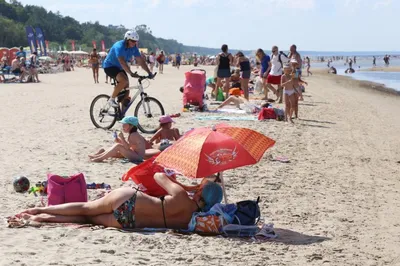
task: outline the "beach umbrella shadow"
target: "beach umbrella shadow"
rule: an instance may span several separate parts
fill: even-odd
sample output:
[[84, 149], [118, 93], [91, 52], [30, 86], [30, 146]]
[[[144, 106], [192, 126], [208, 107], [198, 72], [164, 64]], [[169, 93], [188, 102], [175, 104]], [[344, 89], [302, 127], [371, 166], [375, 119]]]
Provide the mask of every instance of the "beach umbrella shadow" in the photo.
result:
[[320, 243], [325, 241], [327, 240], [331, 240], [331, 238], [320, 236], [316, 236], [308, 235], [290, 230], [287, 229], [278, 228], [274, 229], [275, 232], [278, 236], [279, 237], [270, 241], [281, 243], [288, 245], [308, 245], [316, 243]]

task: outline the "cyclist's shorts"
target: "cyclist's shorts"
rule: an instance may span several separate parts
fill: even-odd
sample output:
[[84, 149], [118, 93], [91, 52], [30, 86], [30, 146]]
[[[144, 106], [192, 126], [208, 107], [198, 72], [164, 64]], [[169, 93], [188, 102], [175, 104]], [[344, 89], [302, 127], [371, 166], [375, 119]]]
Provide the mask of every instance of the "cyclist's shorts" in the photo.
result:
[[109, 68], [104, 68], [104, 73], [105, 71], [106, 75], [112, 78], [116, 79], [116, 77], [120, 72], [125, 73], [126, 76], [128, 74], [122, 69], [117, 68], [119, 67], [107, 67]]

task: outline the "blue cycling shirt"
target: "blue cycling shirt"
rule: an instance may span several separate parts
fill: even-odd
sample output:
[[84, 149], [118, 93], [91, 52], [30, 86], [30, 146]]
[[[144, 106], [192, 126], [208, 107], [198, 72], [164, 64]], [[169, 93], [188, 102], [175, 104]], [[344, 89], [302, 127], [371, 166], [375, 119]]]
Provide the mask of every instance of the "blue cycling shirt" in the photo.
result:
[[126, 41], [122, 40], [115, 43], [110, 50], [106, 58], [103, 63], [103, 68], [114, 67], [118, 67], [119, 69], [123, 69], [118, 59], [118, 57], [123, 57], [126, 61], [128, 63], [131, 61], [132, 57], [140, 57], [141, 55], [138, 48], [136, 46], [132, 48], [126, 48], [125, 46], [125, 42]]

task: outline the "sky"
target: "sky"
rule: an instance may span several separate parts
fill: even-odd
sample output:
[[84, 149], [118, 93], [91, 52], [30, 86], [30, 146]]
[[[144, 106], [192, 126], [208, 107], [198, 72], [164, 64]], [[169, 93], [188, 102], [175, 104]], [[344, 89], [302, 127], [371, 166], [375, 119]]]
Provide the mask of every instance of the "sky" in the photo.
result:
[[274, 45], [280, 46], [282, 50], [287, 50], [291, 44], [296, 44], [299, 50], [306, 51], [400, 51], [400, 36], [397, 29], [397, 24], [400, 7], [400, 0], [216, 0], [122, 0], [114, 1], [92, 0], [20, 0], [21, 4], [39, 5], [55, 12], [59, 11], [64, 16], [70, 16], [81, 22], [92, 21], [98, 21], [102, 24], [123, 25], [128, 28], [133, 28], [137, 25], [146, 24], [152, 31], [154, 36], [170, 39], [174, 39], [186, 45], [217, 48], [226, 43], [231, 48], [249, 50], [254, 50], [261, 47], [268, 49]]

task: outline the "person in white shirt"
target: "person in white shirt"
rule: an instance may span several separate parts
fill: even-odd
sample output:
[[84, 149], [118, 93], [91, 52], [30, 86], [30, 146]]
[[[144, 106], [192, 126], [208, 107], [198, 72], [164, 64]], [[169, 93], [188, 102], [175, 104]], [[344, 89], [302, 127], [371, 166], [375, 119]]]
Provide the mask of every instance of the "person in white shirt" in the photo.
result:
[[[284, 55], [283, 54], [279, 54], [279, 51], [277, 46], [273, 46], [272, 48], [272, 52], [271, 59], [269, 63], [269, 68], [271, 69], [269, 73], [267, 78], [267, 82], [266, 86], [272, 91], [277, 91], [276, 96], [277, 94], [277, 102], [279, 99], [279, 103], [282, 103], [283, 99], [283, 90], [281, 84], [281, 79], [283, 71], [283, 64], [282, 60]], [[273, 86], [273, 85], [277, 85], [278, 89], [276, 90]]]
[[151, 72], [153, 72], [153, 70], [155, 63], [155, 59], [154, 52], [150, 52], [152, 53], [149, 55], [149, 67]]

